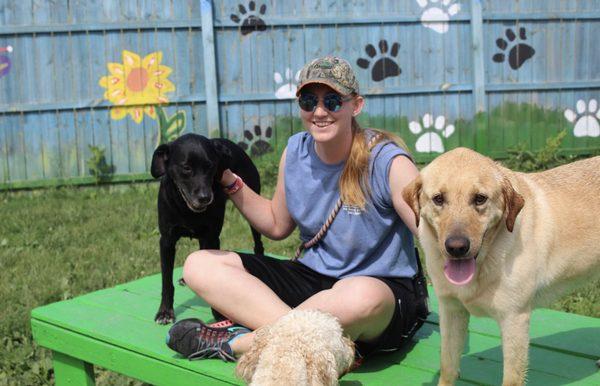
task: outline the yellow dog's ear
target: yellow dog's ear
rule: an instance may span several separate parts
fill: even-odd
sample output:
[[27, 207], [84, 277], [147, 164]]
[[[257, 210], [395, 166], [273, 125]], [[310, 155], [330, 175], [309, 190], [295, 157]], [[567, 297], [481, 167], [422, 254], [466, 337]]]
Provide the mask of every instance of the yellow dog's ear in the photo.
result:
[[518, 193], [514, 189], [512, 185], [509, 180], [505, 178], [502, 185], [502, 192], [504, 199], [505, 204], [506, 222], [506, 226], [509, 232], [513, 231], [516, 218], [519, 213], [523, 207], [525, 203], [524, 198]]
[[405, 202], [410, 206], [413, 211], [415, 215], [416, 226], [419, 227], [420, 213], [419, 197], [421, 192], [422, 186], [422, 180], [420, 174], [410, 183], [404, 188], [402, 192], [402, 196]]

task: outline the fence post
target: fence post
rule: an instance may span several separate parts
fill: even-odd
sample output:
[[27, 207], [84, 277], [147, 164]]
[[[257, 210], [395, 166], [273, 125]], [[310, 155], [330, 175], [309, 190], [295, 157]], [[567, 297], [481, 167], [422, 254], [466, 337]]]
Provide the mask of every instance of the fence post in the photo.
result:
[[475, 116], [472, 118], [475, 126], [475, 138], [476, 150], [484, 153], [488, 153], [488, 120], [486, 116], [487, 111], [487, 107], [485, 91], [485, 77], [483, 39], [483, 30], [482, 21], [483, 23], [481, 0], [471, 0], [471, 26], [472, 48], [473, 80], [473, 90], [474, 108]]
[[206, 106], [207, 116], [207, 131], [209, 137], [221, 137], [219, 111], [219, 107], [216, 66], [214, 33], [213, 26], [213, 13], [212, 0], [201, 0], [201, 16], [202, 32], [203, 52], [205, 83]]

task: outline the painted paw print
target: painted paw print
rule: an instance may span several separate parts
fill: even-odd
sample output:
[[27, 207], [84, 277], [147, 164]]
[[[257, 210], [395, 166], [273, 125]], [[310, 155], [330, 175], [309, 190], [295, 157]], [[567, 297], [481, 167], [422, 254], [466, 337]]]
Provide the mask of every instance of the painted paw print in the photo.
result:
[[[400, 75], [401, 69], [395, 61], [388, 57], [388, 42], [385, 40], [380, 40], [379, 45], [380, 52], [379, 59], [377, 59], [372, 67], [371, 73], [373, 81], [381, 81], [388, 77], [392, 77]], [[368, 44], [365, 48], [365, 51], [371, 59], [375, 60], [377, 53], [375, 48], [372, 44]], [[364, 69], [368, 69], [371, 63], [369, 59], [360, 58], [356, 61], [358, 66]], [[400, 45], [396, 41], [391, 48], [390, 55], [395, 58], [398, 54]]]
[[[4, 55], [0, 55], [0, 78], [1, 78], [6, 75], [10, 72], [11, 65], [11, 61], [9, 57]], [[10, 53], [13, 51], [13, 47], [9, 45], [5, 47], [0, 47], [0, 53]]]
[[412, 133], [416, 135], [420, 135], [417, 140], [415, 146], [417, 152], [433, 152], [442, 153], [445, 151], [442, 138], [448, 138], [455, 132], [455, 127], [451, 124], [446, 126], [446, 118], [443, 116], [438, 116], [433, 122], [433, 116], [430, 114], [425, 114], [422, 120], [422, 124], [416, 121], [411, 121], [409, 124], [409, 128]]
[[300, 73], [299, 70], [292, 79], [292, 72], [290, 68], [286, 68], [285, 75], [285, 80], [280, 73], [276, 72], [274, 74], [274, 79], [275, 83], [279, 86], [275, 93], [276, 98], [281, 99], [292, 99], [296, 97], [297, 85], [293, 82], [298, 82]]
[[438, 33], [442, 34], [447, 32], [449, 28], [449, 23], [450, 17], [456, 15], [460, 10], [460, 4], [453, 3], [453, 0], [416, 0], [420, 7], [424, 10], [421, 16], [421, 22], [424, 27], [429, 28]]
[[254, 31], [266, 31], [266, 23], [259, 17], [265, 14], [266, 10], [266, 4], [261, 5], [257, 13], [256, 9], [256, 5], [254, 1], [250, 1], [248, 4], [248, 10], [241, 4], [238, 5], [239, 12], [243, 20], [243, 22], [239, 15], [233, 14], [230, 15], [231, 20], [237, 24], [241, 23], [240, 28], [242, 35], [247, 35]]
[[576, 112], [569, 109], [565, 110], [564, 115], [568, 121], [575, 124], [573, 132], [575, 137], [583, 137], [587, 136], [592, 137], [596, 137], [600, 136], [600, 126], [599, 122], [600, 118], [600, 110], [598, 110], [598, 103], [596, 99], [591, 99], [587, 105], [584, 100], [578, 100], [576, 104]]
[[[519, 43], [519, 40], [523, 41], [526, 40], [526, 30], [522, 26], [519, 30], [519, 39], [515, 43], [516, 36], [513, 30], [509, 28], [505, 32], [507, 40], [501, 37], [496, 40], [496, 44], [502, 51], [506, 51], [510, 45], [512, 46], [509, 51], [508, 56], [508, 60], [510, 67], [514, 70], [516, 70], [522, 66], [524, 62], [532, 57], [535, 53], [534, 48], [524, 43]], [[493, 62], [501, 63], [506, 60], [506, 56], [504, 52], [500, 52], [493, 56]]]
[[272, 136], [272, 127], [267, 127], [264, 133], [259, 125], [254, 125], [254, 133], [249, 130], [244, 130], [244, 140], [238, 143], [238, 145], [248, 152], [248, 149], [251, 156], [260, 156], [273, 151], [272, 145], [268, 142]]

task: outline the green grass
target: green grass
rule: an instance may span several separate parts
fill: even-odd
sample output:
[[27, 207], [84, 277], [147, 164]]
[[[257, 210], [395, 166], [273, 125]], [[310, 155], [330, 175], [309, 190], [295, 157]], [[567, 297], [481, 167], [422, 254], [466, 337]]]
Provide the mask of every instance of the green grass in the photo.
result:
[[[142, 184], [42, 190], [30, 192], [0, 193], [0, 270], [2, 277], [0, 284], [0, 385], [33, 385], [53, 383], [50, 352], [37, 346], [32, 341], [29, 323], [30, 310], [39, 306], [160, 272], [156, 210], [157, 183]], [[553, 308], [600, 318], [600, 283], [594, 283], [556, 303]], [[252, 245], [251, 235], [246, 223], [234, 207], [229, 204], [221, 240], [223, 249], [250, 249]], [[258, 160], [263, 179], [267, 181], [263, 195], [271, 198], [277, 167], [277, 154], [270, 154]], [[267, 252], [291, 256], [298, 242], [298, 235], [295, 231], [287, 240], [276, 242], [264, 239]], [[97, 374], [98, 385], [128, 385], [141, 383], [101, 369]], [[183, 238], [178, 245], [176, 264], [181, 265], [186, 255], [197, 248], [197, 242]]]

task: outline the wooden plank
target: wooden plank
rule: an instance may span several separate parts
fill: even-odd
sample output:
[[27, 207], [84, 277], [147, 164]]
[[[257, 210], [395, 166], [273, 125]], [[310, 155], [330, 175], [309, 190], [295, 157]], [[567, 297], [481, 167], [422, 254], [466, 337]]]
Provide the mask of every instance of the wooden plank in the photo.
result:
[[[563, 352], [578, 356], [597, 359], [599, 354], [600, 340], [600, 319], [546, 309], [537, 309], [532, 314], [530, 331], [531, 345]], [[494, 319], [471, 317], [469, 331], [492, 336], [500, 337], [500, 330]], [[430, 299], [433, 309], [438, 309], [438, 301], [430, 286]], [[429, 319], [436, 324], [439, 320], [437, 314], [432, 314]]]
[[[32, 333], [37, 343], [54, 351], [65, 352], [69, 355], [103, 367], [107, 369], [157, 385], [173, 386], [194, 384], [205, 385], [239, 384], [232, 380], [225, 380], [169, 363], [151, 356], [144, 355], [116, 346], [112, 345], [82, 334], [75, 333], [66, 329], [32, 318]], [[178, 360], [179, 363], [199, 363]]]
[[53, 365], [55, 382], [57, 386], [91, 386], [95, 385], [94, 373], [92, 365], [81, 360], [54, 350], [53, 355]]
[[213, 13], [212, 2], [208, 0], [201, 0], [202, 24], [202, 36], [204, 59], [204, 73], [207, 113], [206, 119], [207, 123], [208, 133], [210, 137], [221, 136], [221, 132], [218, 103], [217, 78], [215, 55], [215, 44], [213, 26]]

